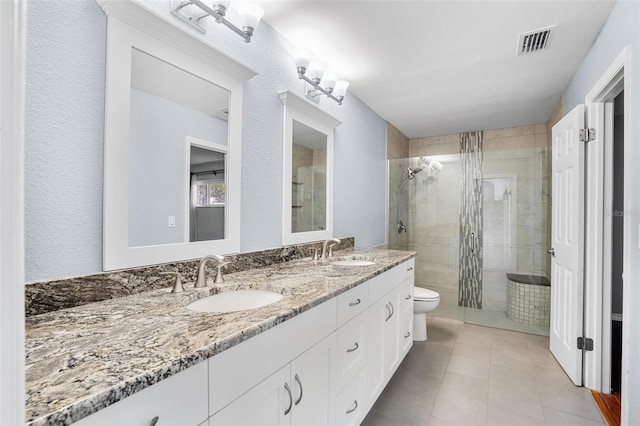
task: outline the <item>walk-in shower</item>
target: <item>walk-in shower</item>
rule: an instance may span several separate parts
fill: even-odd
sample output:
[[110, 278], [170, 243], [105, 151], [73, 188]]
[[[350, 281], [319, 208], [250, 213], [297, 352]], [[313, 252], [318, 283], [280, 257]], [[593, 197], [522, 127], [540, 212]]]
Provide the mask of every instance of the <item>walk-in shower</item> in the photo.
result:
[[[440, 306], [429, 315], [462, 320], [466, 322], [539, 334], [548, 335], [548, 288], [549, 262], [545, 251], [548, 246], [550, 219], [549, 215], [550, 197], [549, 150], [544, 143], [525, 145], [518, 139], [509, 150], [497, 131], [461, 133], [452, 144], [430, 147], [429, 157], [415, 157], [389, 161], [389, 247], [416, 251], [416, 285], [437, 291], [440, 295]], [[545, 141], [546, 133], [539, 138]]]

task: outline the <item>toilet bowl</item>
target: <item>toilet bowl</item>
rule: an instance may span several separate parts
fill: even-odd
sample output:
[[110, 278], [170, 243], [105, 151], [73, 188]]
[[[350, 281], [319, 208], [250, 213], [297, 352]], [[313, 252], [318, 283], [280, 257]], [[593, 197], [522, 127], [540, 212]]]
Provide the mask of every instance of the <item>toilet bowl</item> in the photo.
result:
[[427, 341], [426, 313], [435, 309], [438, 305], [440, 300], [440, 296], [437, 292], [420, 287], [414, 287], [414, 311], [413, 334], [413, 341]]

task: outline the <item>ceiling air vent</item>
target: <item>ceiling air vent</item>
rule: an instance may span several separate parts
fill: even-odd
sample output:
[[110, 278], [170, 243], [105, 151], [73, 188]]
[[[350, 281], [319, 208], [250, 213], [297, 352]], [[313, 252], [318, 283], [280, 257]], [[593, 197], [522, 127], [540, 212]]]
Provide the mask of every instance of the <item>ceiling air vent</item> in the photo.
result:
[[539, 51], [545, 49], [549, 42], [553, 31], [556, 26], [552, 26], [524, 33], [519, 35], [517, 55], [523, 55]]

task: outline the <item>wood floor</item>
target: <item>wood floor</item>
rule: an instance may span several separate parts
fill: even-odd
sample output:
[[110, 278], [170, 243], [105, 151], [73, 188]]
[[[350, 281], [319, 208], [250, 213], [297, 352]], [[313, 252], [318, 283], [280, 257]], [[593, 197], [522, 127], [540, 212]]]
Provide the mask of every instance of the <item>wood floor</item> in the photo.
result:
[[590, 391], [602, 415], [609, 426], [620, 426], [621, 422], [621, 394], [602, 394], [592, 390]]

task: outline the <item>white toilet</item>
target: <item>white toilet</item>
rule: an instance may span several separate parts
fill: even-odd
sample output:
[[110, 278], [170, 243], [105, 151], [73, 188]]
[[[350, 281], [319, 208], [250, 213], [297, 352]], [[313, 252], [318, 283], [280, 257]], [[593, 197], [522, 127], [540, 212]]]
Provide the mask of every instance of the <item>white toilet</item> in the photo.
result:
[[440, 295], [435, 291], [420, 287], [414, 287], [414, 311], [413, 334], [413, 341], [427, 341], [426, 313], [435, 309], [439, 305]]

